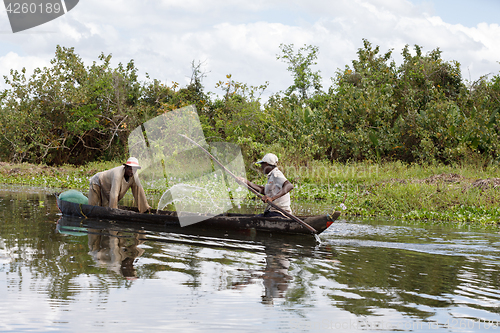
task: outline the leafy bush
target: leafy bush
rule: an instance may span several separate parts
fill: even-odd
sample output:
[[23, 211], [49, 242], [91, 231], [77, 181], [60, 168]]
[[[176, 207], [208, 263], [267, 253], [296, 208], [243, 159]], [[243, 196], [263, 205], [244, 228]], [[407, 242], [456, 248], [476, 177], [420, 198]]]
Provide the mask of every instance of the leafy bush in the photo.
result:
[[99, 158], [108, 159], [125, 152], [127, 127], [131, 121], [131, 112], [140, 97], [140, 86], [137, 81], [136, 70], [132, 60], [125, 68], [121, 64], [115, 69], [110, 68], [111, 56], [99, 55], [100, 64], [95, 63], [89, 67], [85, 67], [80, 57], [75, 54], [73, 48], [65, 48], [57, 47], [55, 59], [51, 60], [52, 67], [35, 70], [31, 77], [27, 78], [24, 69], [20, 73], [12, 70], [10, 77], [5, 76], [5, 81], [11, 88], [4, 91], [0, 100], [2, 111], [0, 118], [0, 124], [5, 130], [2, 134], [8, 159], [17, 162], [29, 161], [38, 163], [61, 164], [69, 162], [79, 164]]
[[379, 47], [364, 40], [352, 65], [337, 71], [330, 87], [322, 91], [320, 71], [313, 71], [319, 50], [314, 46], [304, 46], [295, 51], [293, 45], [280, 45], [282, 54], [276, 57], [286, 63], [294, 81], [286, 91], [274, 93], [265, 104], [259, 98], [269, 83], [254, 87], [236, 81], [229, 75], [215, 86], [224, 93], [220, 96], [205, 91], [201, 81], [205, 75], [193, 61], [191, 81], [185, 88], [174, 82], [169, 86], [153, 78], [139, 83], [133, 59], [126, 66], [110, 67], [111, 55], [101, 54], [91, 66], [86, 66], [72, 48], [57, 48], [50, 67], [38, 69], [28, 78], [25, 71], [13, 71], [4, 79], [9, 88], [0, 93], [0, 124], [4, 130], [0, 134], [0, 158], [5, 161], [42, 163], [58, 165], [66, 163], [80, 164], [85, 162], [123, 158], [127, 154], [126, 140], [131, 129], [161, 113], [192, 104], [196, 105], [208, 141], [229, 141], [240, 145], [248, 162], [254, 161], [271, 150], [296, 165], [307, 165], [312, 160], [379, 162], [383, 160], [424, 163], [442, 162], [452, 164], [480, 156], [485, 163], [499, 160], [500, 76], [484, 77], [473, 83], [463, 82], [458, 61], [443, 61], [439, 48], [424, 55], [420, 46], [415, 46], [412, 52], [407, 45], [402, 51], [403, 61], [399, 67], [392, 59], [393, 49], [382, 54]]

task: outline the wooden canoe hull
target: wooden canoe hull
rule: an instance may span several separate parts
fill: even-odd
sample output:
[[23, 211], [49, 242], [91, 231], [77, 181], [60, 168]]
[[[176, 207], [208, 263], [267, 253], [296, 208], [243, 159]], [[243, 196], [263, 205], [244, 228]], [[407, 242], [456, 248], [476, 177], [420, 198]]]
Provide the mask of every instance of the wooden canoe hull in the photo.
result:
[[[57, 196], [57, 204], [61, 213], [65, 216], [72, 216], [86, 218], [92, 218], [114, 220], [135, 224], [152, 225], [160, 225], [176, 229], [181, 227], [179, 221], [175, 212], [154, 210], [149, 214], [139, 213], [136, 208], [128, 207], [121, 207], [117, 209], [106, 207], [86, 205], [61, 200]], [[225, 231], [240, 230], [247, 230], [264, 231], [274, 233], [299, 234], [311, 234], [311, 232], [297, 222], [290, 219], [280, 218], [268, 218], [245, 214], [225, 214], [223, 215], [210, 216], [206, 219], [193, 225], [181, 228], [187, 232], [191, 229], [204, 229]], [[335, 212], [331, 215], [303, 216], [298, 217], [313, 227], [319, 234], [325, 230], [340, 216], [340, 212]]]

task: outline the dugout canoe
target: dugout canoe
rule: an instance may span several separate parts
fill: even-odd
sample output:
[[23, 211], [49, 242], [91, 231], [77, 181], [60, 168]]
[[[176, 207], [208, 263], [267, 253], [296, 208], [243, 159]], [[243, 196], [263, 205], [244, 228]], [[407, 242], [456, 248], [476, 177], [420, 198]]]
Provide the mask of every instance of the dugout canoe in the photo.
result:
[[[131, 207], [121, 206], [117, 209], [112, 208], [75, 203], [62, 200], [57, 196], [57, 204], [61, 213], [65, 216], [72, 216], [85, 218], [114, 220], [131, 224], [156, 225], [160, 225], [176, 229], [181, 227], [176, 212], [151, 209], [151, 213], [139, 213], [136, 207]], [[229, 213], [220, 215], [204, 215], [207, 219], [192, 225], [181, 228], [186, 232], [192, 229], [220, 230], [220, 232], [238, 230], [250, 230], [289, 234], [311, 234], [311, 232], [294, 220], [286, 218], [271, 218], [256, 216], [258, 215]], [[331, 214], [312, 216], [297, 216], [318, 231], [317, 234], [323, 233], [341, 214], [337, 211]]]

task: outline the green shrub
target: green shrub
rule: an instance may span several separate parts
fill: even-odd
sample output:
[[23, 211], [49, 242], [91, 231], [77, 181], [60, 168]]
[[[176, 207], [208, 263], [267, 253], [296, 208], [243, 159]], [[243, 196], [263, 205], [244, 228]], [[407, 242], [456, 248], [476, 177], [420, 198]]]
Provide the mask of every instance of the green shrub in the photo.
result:
[[236, 81], [229, 75], [215, 86], [223, 92], [222, 96], [205, 91], [201, 81], [205, 75], [193, 61], [191, 82], [185, 88], [174, 82], [169, 86], [156, 79], [138, 82], [136, 68], [132, 60], [125, 66], [110, 67], [111, 55], [101, 54], [91, 66], [85, 66], [73, 48], [57, 48], [50, 67], [35, 70], [29, 78], [24, 71], [12, 71], [5, 79], [8, 88], [0, 93], [0, 157], [3, 161], [42, 163], [54, 165], [121, 159], [127, 154], [127, 137], [131, 130], [161, 113], [192, 104], [196, 106], [207, 141], [227, 141], [239, 144], [248, 163], [254, 161], [266, 152], [273, 151], [301, 166], [313, 160], [382, 162], [387, 161], [430, 164], [437, 163], [458, 164], [466, 160], [481, 160], [484, 166], [500, 159], [500, 75], [468, 83], [461, 78], [459, 62], [442, 60], [439, 48], [423, 54], [421, 46], [415, 46], [412, 52], [407, 45], [402, 51], [403, 63], [398, 66], [392, 59], [393, 49], [382, 54], [379, 47], [364, 40], [351, 66], [338, 70], [329, 89], [322, 90], [320, 72], [313, 70], [319, 51], [317, 47], [307, 45], [295, 51], [293, 45], [281, 45], [281, 54], [276, 57], [286, 63], [294, 83], [283, 92], [274, 93], [265, 104], [261, 102], [261, 95], [269, 85], [252, 86]]

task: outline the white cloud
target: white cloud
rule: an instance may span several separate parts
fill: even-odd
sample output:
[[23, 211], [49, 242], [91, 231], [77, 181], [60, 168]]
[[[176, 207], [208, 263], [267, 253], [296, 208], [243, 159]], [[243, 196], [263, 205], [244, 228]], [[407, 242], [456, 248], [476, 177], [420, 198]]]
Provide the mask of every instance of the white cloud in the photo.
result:
[[[500, 33], [500, 26], [497, 24], [492, 24], [480, 23], [477, 27], [471, 28], [467, 28], [460, 26], [457, 27], [469, 38], [475, 42], [476, 47], [468, 50], [466, 61], [462, 62], [463, 68], [469, 68], [474, 75], [472, 78], [475, 79], [480, 75], [493, 74], [499, 74], [500, 68], [499, 60], [500, 62], [500, 45], [499, 41]], [[458, 56], [464, 50], [455, 49], [455, 56]]]
[[10, 52], [5, 55], [0, 57], [0, 62], [2, 69], [1, 76], [10, 75], [10, 70], [12, 69], [20, 71], [24, 68], [26, 69], [26, 77], [30, 76], [35, 68], [41, 68], [49, 65], [49, 61], [45, 59], [39, 57], [33, 56], [28, 56], [22, 57], [17, 54], [13, 52]]
[[106, 1], [88, 0], [80, 3], [65, 16], [23, 34], [0, 34], [0, 59], [11, 59], [0, 63], [0, 74], [6, 74], [12, 68], [33, 68], [53, 58], [56, 44], [71, 47], [90, 65], [101, 52], [113, 54], [114, 64], [134, 59], [143, 79], [147, 71], [150, 76], [167, 82], [174, 81], [186, 83], [191, 72], [191, 61], [202, 61], [209, 74], [204, 83], [207, 91], [214, 91], [215, 82], [224, 79], [226, 74], [232, 74], [235, 80], [254, 85], [270, 81], [270, 91], [275, 92], [285, 89], [292, 81], [285, 64], [276, 59], [280, 43], [292, 43], [299, 47], [305, 44], [318, 46], [320, 51], [317, 69], [321, 70], [326, 86], [337, 69], [351, 64], [364, 37], [381, 48], [381, 53], [394, 47], [394, 56], [397, 62], [402, 48], [406, 44], [423, 46], [426, 52], [438, 47], [442, 50], [444, 60], [459, 60], [464, 70], [464, 76], [474, 79], [491, 72], [497, 74], [500, 68], [498, 63], [500, 28], [497, 24], [479, 24], [473, 27], [445, 22], [432, 11], [432, 6], [413, 4], [406, 0], [290, 0], [260, 1], [190, 0], [137, 1], [127, 0]]

